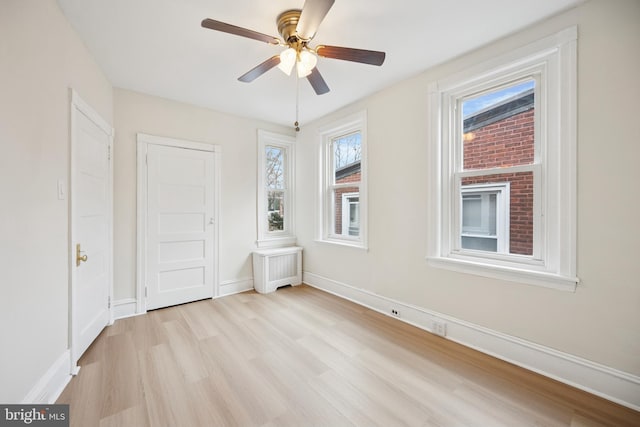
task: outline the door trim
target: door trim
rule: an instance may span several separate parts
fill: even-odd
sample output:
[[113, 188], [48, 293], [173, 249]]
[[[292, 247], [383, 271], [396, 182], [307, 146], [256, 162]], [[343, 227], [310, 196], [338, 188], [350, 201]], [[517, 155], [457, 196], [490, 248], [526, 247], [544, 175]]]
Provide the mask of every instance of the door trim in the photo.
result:
[[[83, 114], [108, 136], [108, 145], [110, 155], [108, 169], [108, 243], [107, 241], [109, 260], [107, 267], [108, 271], [108, 300], [113, 301], [113, 156], [114, 129], [86, 102], [80, 96], [75, 90], [70, 89], [71, 100], [70, 105], [70, 144], [69, 183], [69, 229], [68, 262], [70, 287], [69, 298], [69, 329], [70, 369], [71, 375], [76, 375], [80, 368], [77, 364], [79, 358], [77, 346], [78, 325], [76, 325], [77, 313], [76, 293], [77, 283], [75, 260], [75, 245], [77, 234], [74, 211], [76, 202], [75, 189], [77, 181], [75, 165], [78, 141], [77, 128], [78, 114]], [[113, 314], [112, 307], [109, 307], [109, 324], [113, 324]]]
[[147, 177], [147, 150], [149, 145], [159, 145], [210, 152], [214, 153], [214, 220], [214, 259], [213, 298], [219, 297], [219, 258], [220, 202], [220, 157], [221, 149], [220, 145], [149, 135], [138, 132], [137, 137], [137, 218], [136, 285], [136, 314], [142, 314], [147, 312], [145, 290], [147, 267], [146, 263], [147, 243], [147, 192], [148, 188]]

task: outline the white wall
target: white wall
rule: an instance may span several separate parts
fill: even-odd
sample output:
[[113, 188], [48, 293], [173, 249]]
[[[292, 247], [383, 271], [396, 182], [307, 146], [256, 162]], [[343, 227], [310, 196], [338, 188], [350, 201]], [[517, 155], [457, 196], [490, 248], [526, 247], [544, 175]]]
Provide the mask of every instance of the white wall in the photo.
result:
[[[421, 74], [304, 127], [299, 134], [297, 152], [297, 219], [299, 243], [304, 247], [304, 271], [399, 301], [444, 314], [590, 360], [635, 375], [640, 375], [640, 263], [638, 259], [640, 236], [640, 199], [638, 195], [640, 147], [637, 119], [640, 90], [638, 75], [640, 66], [640, 2], [632, 0], [592, 0], [584, 5]], [[578, 246], [577, 269], [581, 281], [576, 292], [571, 293], [442, 270], [428, 266], [425, 260], [428, 235], [426, 226], [429, 172], [427, 168], [427, 84], [577, 23], [579, 32], [578, 49]], [[344, 116], [362, 110], [368, 111], [369, 195], [369, 251], [318, 243], [314, 239], [318, 128]]]
[[159, 136], [216, 144], [222, 146], [221, 161], [220, 267], [219, 279], [221, 284], [240, 282], [252, 279], [251, 255], [257, 237], [256, 224], [256, 196], [257, 130], [263, 129], [284, 134], [292, 134], [292, 129], [255, 120], [241, 118], [190, 105], [120, 89], [115, 89], [114, 94], [115, 124], [116, 129], [114, 171], [114, 251], [115, 286], [114, 295], [116, 301], [135, 297], [136, 275], [136, 133], [144, 133]]
[[70, 147], [69, 126], [70, 96], [69, 87], [73, 88], [110, 123], [113, 111], [112, 88], [60, 11], [54, 0], [3, 0], [0, 4], [0, 142], [2, 150], [0, 157], [0, 320], [0, 403], [18, 402], [25, 398], [34, 385], [68, 348], [68, 231], [68, 196], [63, 200], [57, 199], [57, 182], [60, 178], [68, 187]]

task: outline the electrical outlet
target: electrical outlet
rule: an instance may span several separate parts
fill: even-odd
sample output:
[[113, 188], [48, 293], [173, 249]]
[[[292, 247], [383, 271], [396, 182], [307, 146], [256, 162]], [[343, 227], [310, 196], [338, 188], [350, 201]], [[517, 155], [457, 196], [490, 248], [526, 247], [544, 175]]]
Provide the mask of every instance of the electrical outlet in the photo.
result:
[[446, 322], [440, 319], [435, 319], [432, 323], [432, 332], [437, 335], [444, 337], [446, 336]]
[[392, 309], [391, 311], [391, 315], [395, 317], [401, 317], [400, 314], [399, 310], [395, 309]]

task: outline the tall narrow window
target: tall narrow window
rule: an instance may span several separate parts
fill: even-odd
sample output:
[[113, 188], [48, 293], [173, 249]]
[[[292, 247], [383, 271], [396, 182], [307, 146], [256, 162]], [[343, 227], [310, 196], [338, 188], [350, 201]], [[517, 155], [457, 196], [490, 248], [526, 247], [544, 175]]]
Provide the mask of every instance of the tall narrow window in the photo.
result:
[[480, 275], [574, 291], [577, 281], [575, 274], [575, 254], [576, 50], [577, 31], [574, 27], [430, 85], [431, 135], [430, 146], [431, 182], [429, 261], [432, 265]]
[[366, 141], [365, 114], [361, 113], [347, 118], [322, 130], [322, 165], [321, 170], [322, 192], [320, 196], [322, 209], [319, 215], [319, 239], [323, 241], [346, 244], [351, 246], [366, 247]]
[[294, 139], [290, 137], [259, 130], [258, 137], [258, 207], [257, 214], [258, 236], [258, 247], [281, 246], [295, 244], [295, 233], [293, 221], [293, 179]]

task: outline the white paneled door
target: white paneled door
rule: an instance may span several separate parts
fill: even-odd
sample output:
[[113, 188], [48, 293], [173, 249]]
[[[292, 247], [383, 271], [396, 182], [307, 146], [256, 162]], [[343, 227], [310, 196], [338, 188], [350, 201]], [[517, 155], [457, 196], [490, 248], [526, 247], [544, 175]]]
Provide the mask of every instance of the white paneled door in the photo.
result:
[[72, 329], [72, 356], [74, 364], [98, 335], [110, 321], [111, 265], [112, 193], [111, 162], [112, 129], [86, 104], [74, 92], [72, 96], [72, 114], [71, 227], [72, 233], [71, 256], [72, 280], [71, 305]]
[[146, 310], [154, 309], [212, 297], [214, 293], [215, 255], [215, 152], [164, 145], [148, 144], [146, 152], [147, 177], [146, 220]]

